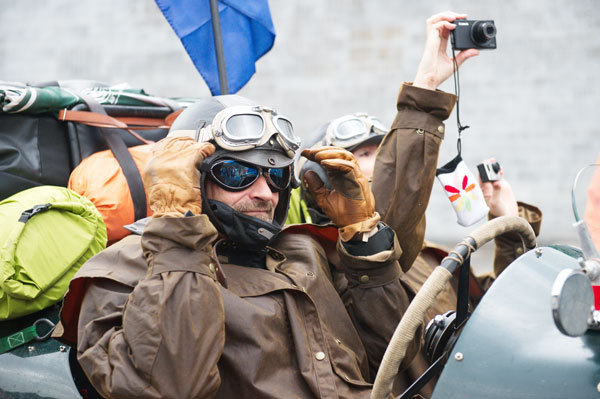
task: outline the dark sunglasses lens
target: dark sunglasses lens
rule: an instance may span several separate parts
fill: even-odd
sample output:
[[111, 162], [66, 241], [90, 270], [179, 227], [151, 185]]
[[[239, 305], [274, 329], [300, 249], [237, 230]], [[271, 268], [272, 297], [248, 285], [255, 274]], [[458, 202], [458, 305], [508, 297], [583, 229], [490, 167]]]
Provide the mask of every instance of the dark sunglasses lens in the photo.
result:
[[216, 179], [225, 186], [233, 188], [242, 188], [251, 185], [258, 177], [258, 169], [237, 162], [232, 160], [227, 160], [217, 164], [212, 167], [212, 173], [215, 179]]
[[277, 189], [282, 190], [287, 188], [290, 182], [291, 175], [290, 168], [273, 168], [269, 170], [269, 177], [272, 183]]

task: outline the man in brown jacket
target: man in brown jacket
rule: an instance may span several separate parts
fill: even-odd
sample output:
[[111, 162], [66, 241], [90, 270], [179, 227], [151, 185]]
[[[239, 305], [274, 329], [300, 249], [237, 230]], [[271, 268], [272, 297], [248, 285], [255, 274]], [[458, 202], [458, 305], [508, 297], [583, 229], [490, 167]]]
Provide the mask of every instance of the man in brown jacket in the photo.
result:
[[[298, 144], [288, 121], [269, 108], [249, 104], [235, 95], [206, 100], [184, 111], [173, 126], [171, 137], [157, 143], [143, 177], [153, 215], [141, 236], [129, 236], [90, 260], [73, 279], [61, 313], [61, 323], [54, 335], [77, 346], [78, 360], [91, 382], [103, 396], [114, 397], [325, 398], [367, 398], [387, 343], [410, 301], [401, 274], [409, 268], [423, 240], [417, 228], [425, 210], [418, 198], [429, 198], [444, 122], [456, 99], [450, 94], [408, 85], [401, 90], [398, 101], [398, 115], [388, 137], [402, 136], [402, 140], [419, 154], [406, 167], [414, 176], [398, 175], [389, 183], [409, 198], [402, 212], [407, 222], [400, 241], [391, 229], [379, 221], [370, 187], [353, 156], [346, 151], [330, 150], [302, 153], [325, 168], [333, 189], [324, 189], [315, 178], [310, 180], [322, 208], [337, 226], [280, 229], [286, 215], [291, 185], [292, 159]], [[446, 13], [435, 17], [428, 35], [428, 47], [445, 47], [456, 14]], [[423, 68], [415, 82], [430, 82], [433, 76]], [[416, 339], [402, 364], [406, 365], [419, 348]], [[434, 70], [438, 59], [425, 57], [422, 64]], [[457, 54], [459, 64], [475, 52], [468, 51]], [[335, 247], [328, 244], [337, 236]]]

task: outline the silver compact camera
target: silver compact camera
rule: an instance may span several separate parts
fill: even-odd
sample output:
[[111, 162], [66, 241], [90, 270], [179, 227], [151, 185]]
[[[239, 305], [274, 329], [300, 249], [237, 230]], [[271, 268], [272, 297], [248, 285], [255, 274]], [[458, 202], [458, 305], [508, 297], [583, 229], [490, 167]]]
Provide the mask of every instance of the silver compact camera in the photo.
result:
[[477, 166], [482, 183], [496, 181], [500, 180], [500, 166], [498, 162], [482, 162], [482, 163], [477, 165]]

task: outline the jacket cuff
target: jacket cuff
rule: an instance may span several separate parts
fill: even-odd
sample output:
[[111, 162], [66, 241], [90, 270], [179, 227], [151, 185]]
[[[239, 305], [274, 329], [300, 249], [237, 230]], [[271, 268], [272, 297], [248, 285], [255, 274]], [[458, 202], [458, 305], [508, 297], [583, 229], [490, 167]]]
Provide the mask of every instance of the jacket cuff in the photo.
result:
[[398, 279], [400, 275], [400, 267], [397, 261], [401, 253], [400, 246], [394, 234], [393, 239], [393, 246], [387, 250], [370, 255], [363, 256], [350, 254], [338, 237], [337, 250], [342, 264], [344, 265], [346, 277], [351, 285], [359, 285], [366, 288], [376, 286], [384, 285]]
[[438, 125], [442, 121], [448, 118], [456, 102], [457, 98], [454, 94], [447, 93], [439, 90], [430, 90], [414, 86], [409, 82], [404, 82], [400, 89], [397, 101], [397, 107], [398, 111], [407, 109], [412, 109], [426, 113], [438, 121]]
[[[525, 249], [520, 237], [517, 233], [507, 233], [495, 238], [494, 274], [496, 277], [513, 261], [524, 253]], [[518, 206], [518, 212], [520, 217], [528, 221], [534, 232], [536, 237], [538, 236], [541, 226], [542, 213], [537, 207], [521, 202], [517, 202]], [[488, 218], [493, 219], [491, 215]]]
[[215, 279], [215, 266], [211, 257], [211, 245], [217, 237], [218, 233], [206, 215], [186, 217], [168, 217], [154, 218], [149, 221], [142, 235], [141, 243], [149, 268], [149, 273], [154, 274], [177, 271], [183, 271], [196, 272], [207, 275]]
[[366, 241], [358, 240], [353, 240], [346, 242], [342, 242], [342, 244], [348, 253], [354, 256], [368, 256], [391, 249], [394, 243], [394, 232], [390, 227], [379, 223], [378, 226], [378, 231]]
[[[529, 223], [532, 228], [537, 238], [541, 229], [542, 213], [540, 209], [532, 205], [528, 204], [524, 202], [517, 201], [518, 209], [518, 216], [524, 219]], [[520, 236], [516, 233], [507, 233], [509, 234], [504, 234], [495, 239], [496, 241], [500, 240], [502, 243], [511, 244], [521, 244]], [[488, 216], [488, 221], [493, 219], [496, 217], [490, 214]]]
[[534, 232], [536, 237], [540, 234], [541, 224], [543, 214], [539, 208], [529, 204], [523, 202], [517, 201], [518, 207], [519, 216], [523, 218], [528, 221], [532, 228]]

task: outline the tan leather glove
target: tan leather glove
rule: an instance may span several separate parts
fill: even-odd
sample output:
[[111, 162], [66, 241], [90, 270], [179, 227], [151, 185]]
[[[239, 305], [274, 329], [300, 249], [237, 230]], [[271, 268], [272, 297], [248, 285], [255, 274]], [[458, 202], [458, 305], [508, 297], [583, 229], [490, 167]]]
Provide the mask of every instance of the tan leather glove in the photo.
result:
[[319, 163], [326, 171], [331, 184], [332, 190], [328, 190], [317, 174], [311, 171], [306, 172], [304, 176], [304, 182], [315, 198], [319, 206], [338, 227], [342, 241], [348, 241], [354, 238], [359, 233], [369, 233], [376, 227], [380, 217], [374, 209], [374, 198], [368, 180], [363, 174], [353, 154], [346, 150], [336, 147], [318, 147], [316, 148], [303, 150], [301, 154], [310, 160]]
[[200, 173], [199, 168], [203, 160], [214, 153], [216, 147], [209, 143], [199, 143], [189, 137], [168, 137], [156, 143], [152, 150], [152, 155], [143, 172], [143, 181], [147, 192], [149, 205], [154, 213], [152, 217], [173, 216], [183, 216], [188, 210], [197, 215], [201, 213]]

